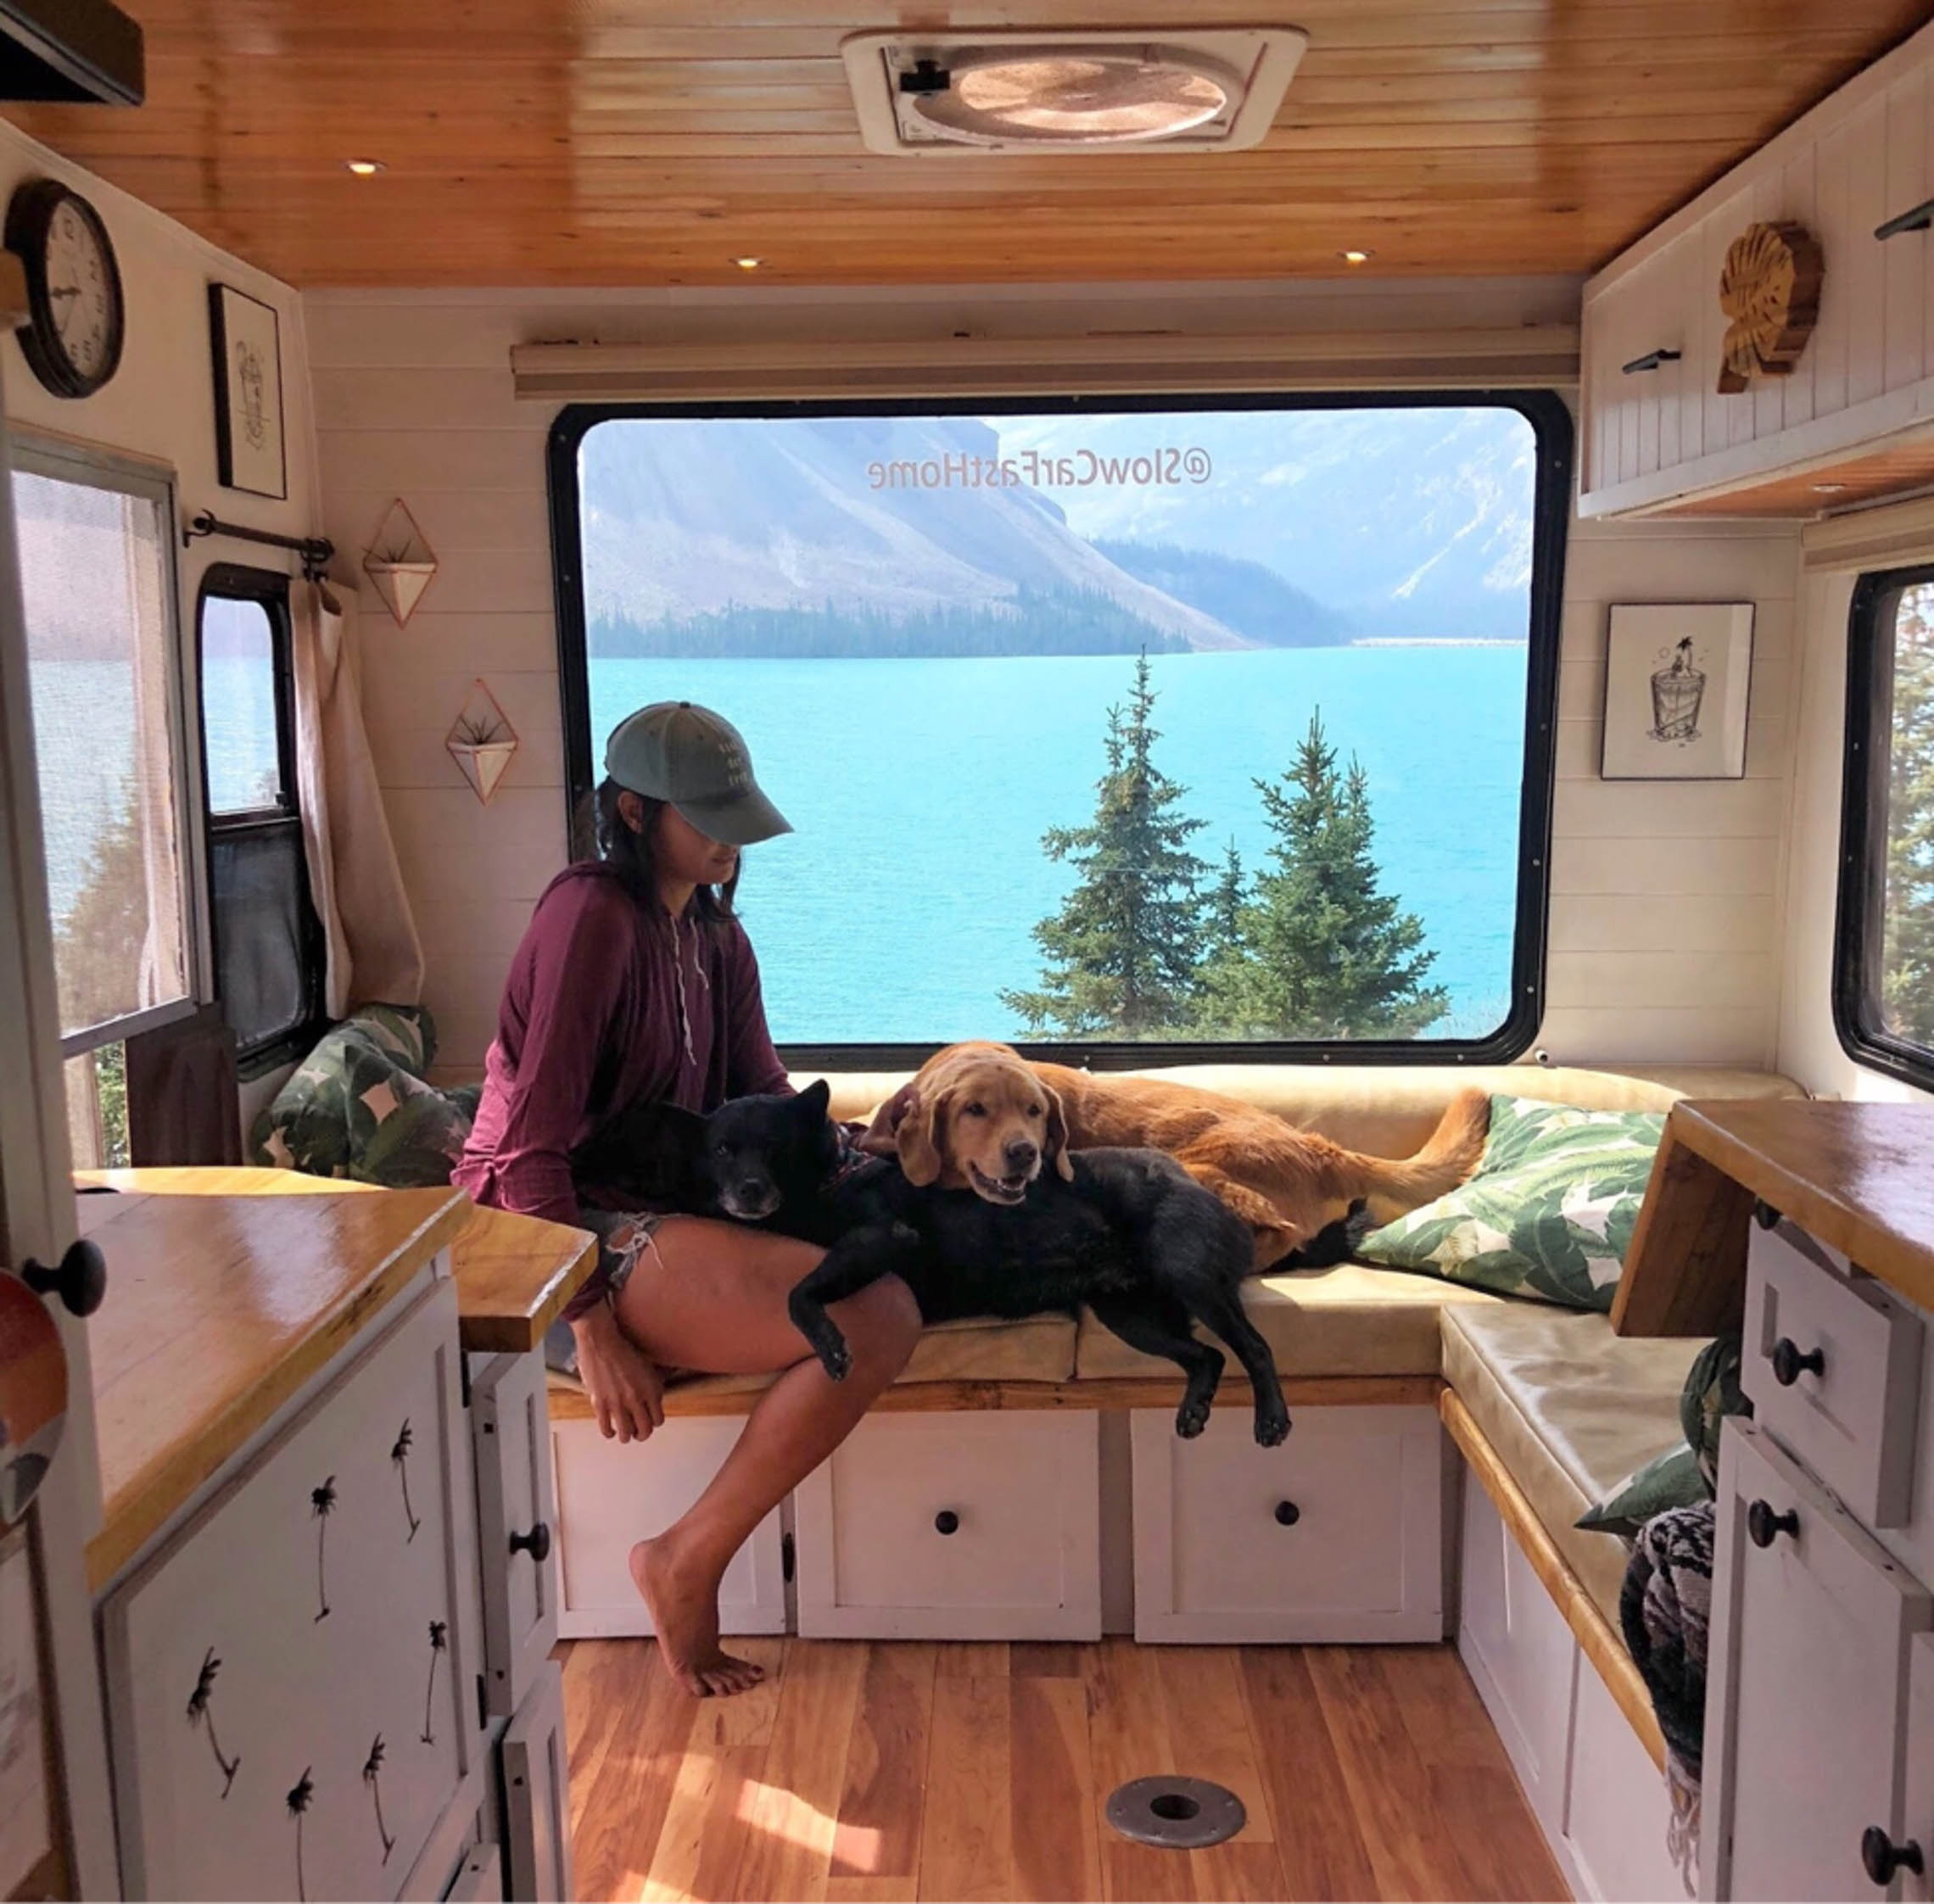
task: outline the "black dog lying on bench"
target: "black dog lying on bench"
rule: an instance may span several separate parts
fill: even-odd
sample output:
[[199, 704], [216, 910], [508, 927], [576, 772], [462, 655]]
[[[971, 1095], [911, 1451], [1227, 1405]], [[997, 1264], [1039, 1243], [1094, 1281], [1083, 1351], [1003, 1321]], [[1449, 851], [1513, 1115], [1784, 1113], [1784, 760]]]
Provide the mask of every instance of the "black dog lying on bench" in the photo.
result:
[[[980, 1102], [959, 1106], [958, 1124], [989, 1123], [996, 1173], [965, 1156], [953, 1160], [967, 1187], [948, 1187], [942, 1167], [922, 1182], [922, 1163], [847, 1154], [828, 1114], [829, 1089], [823, 1080], [795, 1097], [748, 1097], [729, 1102], [707, 1119], [665, 1105], [640, 1107], [613, 1121], [578, 1160], [601, 1181], [635, 1186], [642, 1199], [762, 1225], [826, 1247], [825, 1259], [791, 1292], [791, 1316], [834, 1380], [847, 1372], [850, 1354], [825, 1306], [892, 1272], [908, 1282], [925, 1322], [982, 1315], [1014, 1318], [1087, 1304], [1100, 1321], [1137, 1349], [1177, 1361], [1188, 1377], [1176, 1428], [1185, 1438], [1202, 1432], [1226, 1362], [1222, 1352], [1192, 1334], [1198, 1319], [1233, 1348], [1253, 1385], [1256, 1441], [1274, 1447], [1287, 1436], [1290, 1421], [1270, 1348], [1243, 1312], [1238, 1286], [1253, 1260], [1249, 1228], [1164, 1153], [1150, 1150], [1054, 1148], [1048, 1091], [1021, 1067], [1016, 1093], [1037, 1097], [1038, 1117], [1022, 1102], [1016, 1125]], [[1341, 1260], [1354, 1243], [1355, 1217], [1321, 1234], [1302, 1259]], [[939, 1143], [976, 1150], [974, 1135]], [[1041, 1138], [1015, 1135], [1035, 1125]]]

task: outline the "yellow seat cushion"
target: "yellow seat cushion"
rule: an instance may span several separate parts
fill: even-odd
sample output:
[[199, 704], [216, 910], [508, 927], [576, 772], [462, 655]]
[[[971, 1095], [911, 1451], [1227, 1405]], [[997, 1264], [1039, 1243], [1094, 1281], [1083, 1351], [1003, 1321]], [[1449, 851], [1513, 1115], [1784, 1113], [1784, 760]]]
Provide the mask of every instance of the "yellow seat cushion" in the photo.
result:
[[1643, 1463], [1684, 1441], [1678, 1408], [1685, 1378], [1704, 1342], [1695, 1337], [1621, 1337], [1613, 1334], [1607, 1317], [1518, 1302], [1445, 1309], [1442, 1315], [1444, 1375], [1614, 1632], [1620, 1630], [1618, 1600], [1629, 1549], [1619, 1535], [1577, 1528], [1577, 1518]]
[[[1250, 1277], [1244, 1284], [1244, 1310], [1272, 1350], [1278, 1373], [1293, 1377], [1434, 1376], [1442, 1365], [1440, 1315], [1446, 1308], [1497, 1306], [1502, 1298], [1431, 1276], [1346, 1262], [1333, 1268]], [[1076, 1379], [1181, 1375], [1177, 1364], [1131, 1348], [1084, 1308], [1076, 1351]]]

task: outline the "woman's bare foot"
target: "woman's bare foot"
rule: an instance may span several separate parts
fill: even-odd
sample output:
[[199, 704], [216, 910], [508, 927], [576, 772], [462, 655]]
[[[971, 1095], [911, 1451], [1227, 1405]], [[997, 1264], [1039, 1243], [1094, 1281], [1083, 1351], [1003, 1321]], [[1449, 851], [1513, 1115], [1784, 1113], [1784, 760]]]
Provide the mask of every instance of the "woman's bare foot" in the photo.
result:
[[718, 1581], [681, 1563], [667, 1535], [637, 1542], [628, 1556], [630, 1573], [649, 1611], [664, 1661], [680, 1685], [695, 1696], [723, 1696], [746, 1690], [764, 1677], [762, 1667], [726, 1654], [720, 1650], [717, 1601]]

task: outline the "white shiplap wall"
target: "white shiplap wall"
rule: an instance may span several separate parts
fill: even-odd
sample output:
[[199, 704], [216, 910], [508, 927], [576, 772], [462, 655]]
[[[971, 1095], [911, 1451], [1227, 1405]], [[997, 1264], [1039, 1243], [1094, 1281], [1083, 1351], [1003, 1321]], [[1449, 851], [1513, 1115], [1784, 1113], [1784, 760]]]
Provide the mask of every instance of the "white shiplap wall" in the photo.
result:
[[[902, 334], [935, 318], [914, 303], [805, 296], [718, 303], [692, 295], [313, 293], [306, 300], [327, 529], [344, 552], [347, 578], [393, 497], [405, 498], [443, 566], [408, 628], [400, 632], [364, 584], [365, 688], [372, 739], [429, 963], [428, 991], [450, 1073], [473, 1072], [492, 1032], [504, 969], [535, 898], [564, 858], [565, 816], [544, 452], [551, 410], [512, 401], [507, 355], [512, 343], [551, 338], [715, 338], [725, 334]], [[1554, 850], [1549, 1015], [1540, 1041], [1560, 1061], [1769, 1063], [1773, 1058], [1792, 685], [1791, 662], [1797, 532], [1780, 525], [1573, 525], [1568, 573]], [[1738, 784], [1613, 784], [1596, 779], [1607, 604], [1613, 600], [1752, 600], [1758, 612], [1748, 779]], [[1388, 290], [1324, 286], [1163, 295], [1123, 288], [1025, 304], [1015, 293], [957, 294], [949, 316], [985, 331], [1008, 323], [1109, 324], [1190, 324], [1253, 333], [1275, 321], [1320, 331], [1380, 323], [1563, 321], [1575, 312], [1575, 282], [1522, 281]], [[479, 807], [443, 749], [443, 737], [472, 678], [481, 673], [503, 704], [523, 743], [490, 807]]]

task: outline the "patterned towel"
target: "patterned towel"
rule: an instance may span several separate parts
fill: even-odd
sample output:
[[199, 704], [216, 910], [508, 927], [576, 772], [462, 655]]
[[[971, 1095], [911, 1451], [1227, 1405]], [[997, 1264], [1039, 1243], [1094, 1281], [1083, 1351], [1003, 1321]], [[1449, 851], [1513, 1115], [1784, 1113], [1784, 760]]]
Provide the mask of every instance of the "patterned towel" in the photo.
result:
[[1701, 1763], [1716, 1515], [1713, 1502], [1669, 1510], [1647, 1521], [1639, 1532], [1621, 1592], [1620, 1615], [1626, 1644], [1651, 1695], [1667, 1748], [1667, 1781], [1673, 1809], [1667, 1844], [1690, 1890], [1695, 1886], [1700, 1813]]

